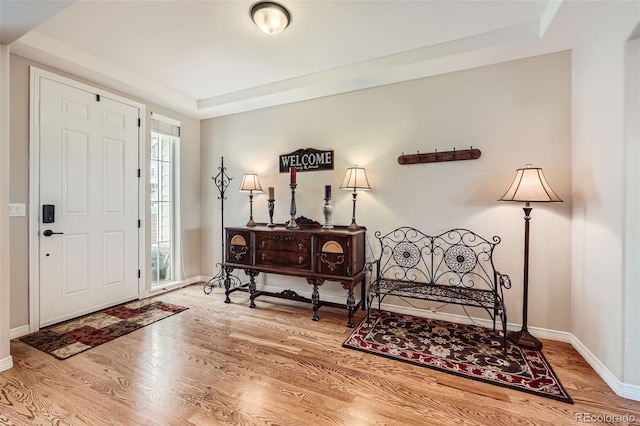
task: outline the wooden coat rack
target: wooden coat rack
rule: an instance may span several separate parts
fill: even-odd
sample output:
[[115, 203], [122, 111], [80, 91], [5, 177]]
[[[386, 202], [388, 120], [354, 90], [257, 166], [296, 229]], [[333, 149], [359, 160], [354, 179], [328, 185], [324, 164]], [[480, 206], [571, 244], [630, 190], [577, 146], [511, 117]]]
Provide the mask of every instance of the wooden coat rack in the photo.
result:
[[415, 154], [406, 155], [403, 153], [398, 158], [398, 163], [401, 165], [405, 165], [422, 163], [441, 162], [448, 161], [471, 160], [480, 158], [482, 152], [478, 149], [471, 148], [470, 149], [460, 150], [455, 150], [455, 148], [451, 151], [438, 152], [437, 150], [431, 153], [420, 153], [419, 151]]

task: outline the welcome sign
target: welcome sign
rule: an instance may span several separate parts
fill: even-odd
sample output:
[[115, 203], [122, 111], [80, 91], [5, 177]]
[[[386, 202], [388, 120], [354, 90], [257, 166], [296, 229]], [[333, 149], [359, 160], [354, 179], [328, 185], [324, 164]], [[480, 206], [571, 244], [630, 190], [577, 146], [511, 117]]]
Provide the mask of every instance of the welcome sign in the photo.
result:
[[283, 154], [279, 156], [279, 169], [280, 173], [284, 173], [289, 172], [290, 168], [295, 168], [299, 171], [324, 170], [334, 170], [334, 150], [326, 150], [324, 151], [311, 148], [306, 149], [300, 149], [288, 154]]

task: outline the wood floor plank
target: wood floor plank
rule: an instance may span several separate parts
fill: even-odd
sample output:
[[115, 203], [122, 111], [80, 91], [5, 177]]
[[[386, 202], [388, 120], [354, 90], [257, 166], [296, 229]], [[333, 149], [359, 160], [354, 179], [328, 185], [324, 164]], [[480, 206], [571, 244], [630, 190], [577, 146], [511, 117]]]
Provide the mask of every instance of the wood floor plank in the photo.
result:
[[[618, 397], [569, 344], [545, 340], [543, 352], [574, 401], [572, 405], [341, 347], [352, 330], [345, 327], [346, 311], [322, 306], [319, 321], [311, 321], [310, 305], [279, 299], [257, 298], [255, 310], [248, 307], [247, 293], [234, 293], [230, 304], [224, 304], [224, 291], [216, 286], [210, 295], [204, 294], [201, 283], [157, 296], [161, 301], [190, 307], [185, 311], [63, 361], [58, 360], [16, 340], [10, 342], [15, 368], [0, 374], [0, 425], [147, 425], [151, 426], [236, 425], [458, 425], [574, 425], [577, 413], [632, 415], [640, 425], [640, 403]], [[365, 313], [357, 311], [354, 321], [359, 322]]]

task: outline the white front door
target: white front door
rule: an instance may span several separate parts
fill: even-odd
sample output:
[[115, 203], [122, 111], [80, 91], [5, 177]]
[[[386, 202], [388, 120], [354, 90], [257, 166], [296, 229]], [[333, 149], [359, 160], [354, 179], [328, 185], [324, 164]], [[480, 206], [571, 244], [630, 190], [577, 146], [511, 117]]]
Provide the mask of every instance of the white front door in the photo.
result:
[[[39, 214], [39, 326], [42, 327], [136, 298], [138, 294], [139, 247], [138, 196], [139, 109], [131, 105], [53, 80], [41, 76], [39, 87]], [[43, 223], [51, 218], [44, 205], [54, 206], [53, 222]]]

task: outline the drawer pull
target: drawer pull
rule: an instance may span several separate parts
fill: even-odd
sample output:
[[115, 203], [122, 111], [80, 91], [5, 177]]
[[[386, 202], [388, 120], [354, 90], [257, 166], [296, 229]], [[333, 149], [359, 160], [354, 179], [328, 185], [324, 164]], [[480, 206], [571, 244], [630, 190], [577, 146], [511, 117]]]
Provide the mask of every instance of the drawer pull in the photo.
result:
[[266, 241], [262, 241], [261, 243], [261, 247], [264, 248], [266, 247]]
[[301, 252], [304, 248], [304, 247], [302, 243], [298, 243], [298, 248]]
[[263, 261], [266, 260], [266, 255], [267, 254], [263, 253], [261, 254], [261, 258]]
[[298, 264], [302, 265], [304, 263], [304, 259], [301, 255], [298, 260]]

